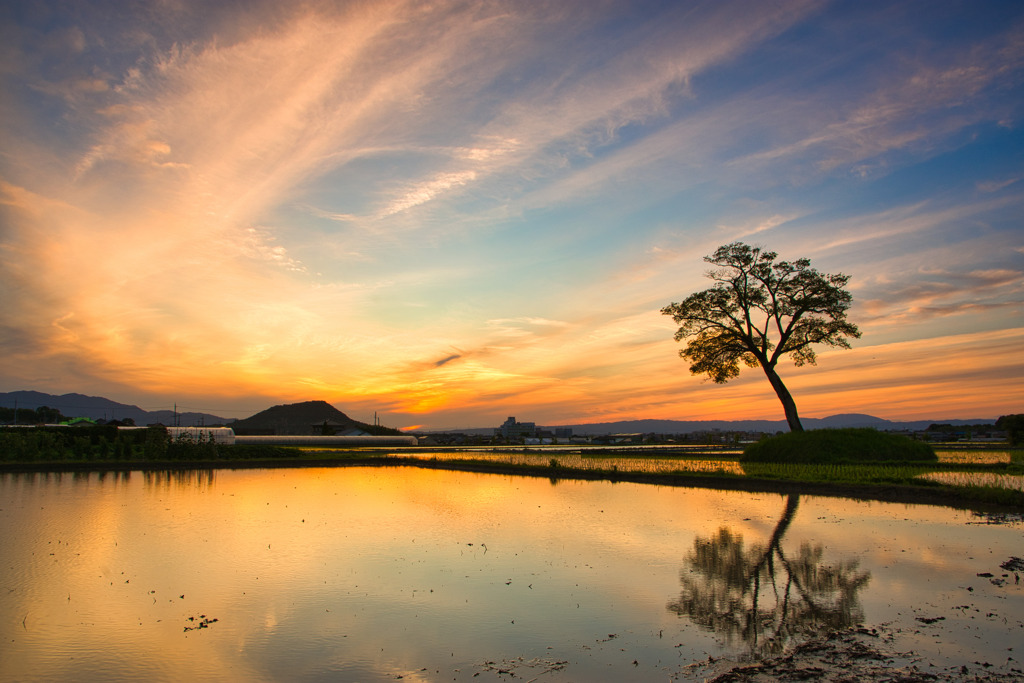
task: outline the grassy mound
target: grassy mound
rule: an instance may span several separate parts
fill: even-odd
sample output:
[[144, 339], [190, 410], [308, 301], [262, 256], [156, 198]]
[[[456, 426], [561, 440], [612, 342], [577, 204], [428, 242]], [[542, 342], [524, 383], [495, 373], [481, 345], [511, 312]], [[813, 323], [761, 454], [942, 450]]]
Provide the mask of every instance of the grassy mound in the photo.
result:
[[740, 458], [740, 462], [831, 463], [884, 462], [937, 462], [937, 456], [930, 445], [902, 436], [890, 434], [869, 428], [825, 429], [800, 432], [791, 432], [766, 439], [748, 446]]

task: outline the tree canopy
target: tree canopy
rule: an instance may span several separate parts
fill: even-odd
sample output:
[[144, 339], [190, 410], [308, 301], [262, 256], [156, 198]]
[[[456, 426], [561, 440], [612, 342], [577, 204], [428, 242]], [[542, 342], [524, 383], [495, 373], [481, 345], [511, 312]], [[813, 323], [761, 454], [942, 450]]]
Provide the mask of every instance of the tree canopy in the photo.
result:
[[850, 278], [843, 274], [823, 274], [811, 267], [809, 258], [792, 261], [777, 260], [777, 253], [737, 242], [720, 247], [704, 260], [716, 267], [705, 274], [716, 283], [710, 288], [690, 295], [684, 301], [666, 306], [661, 312], [681, 325], [675, 334], [676, 341], [688, 340], [680, 355], [690, 362], [690, 373], [705, 375], [716, 383], [724, 383], [740, 374], [740, 364], [762, 368], [783, 405], [791, 431], [803, 431], [795, 403], [775, 369], [782, 356], [790, 355], [797, 366], [816, 363], [815, 344], [850, 349], [849, 338], [860, 338], [858, 327], [847, 320], [846, 313], [852, 302], [852, 295], [844, 289]]
[[995, 424], [997, 428], [1006, 430], [1008, 434], [1008, 439], [1011, 446], [1016, 446], [1024, 442], [1024, 414], [1011, 414], [1000, 416]]

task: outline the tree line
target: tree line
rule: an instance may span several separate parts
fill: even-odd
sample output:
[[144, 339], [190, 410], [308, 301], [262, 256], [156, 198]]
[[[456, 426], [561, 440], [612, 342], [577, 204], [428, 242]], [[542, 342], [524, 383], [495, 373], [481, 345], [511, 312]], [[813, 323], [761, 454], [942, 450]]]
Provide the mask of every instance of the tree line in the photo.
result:
[[296, 452], [273, 446], [242, 446], [218, 444], [206, 436], [172, 438], [165, 427], [159, 426], [127, 430], [119, 429], [113, 425], [73, 427], [0, 428], [0, 462], [34, 464], [75, 462], [125, 464], [136, 463], [204, 461], [294, 457]]
[[68, 419], [58, 409], [42, 406], [34, 409], [22, 408], [0, 407], [0, 423], [24, 425], [37, 424], [57, 424]]

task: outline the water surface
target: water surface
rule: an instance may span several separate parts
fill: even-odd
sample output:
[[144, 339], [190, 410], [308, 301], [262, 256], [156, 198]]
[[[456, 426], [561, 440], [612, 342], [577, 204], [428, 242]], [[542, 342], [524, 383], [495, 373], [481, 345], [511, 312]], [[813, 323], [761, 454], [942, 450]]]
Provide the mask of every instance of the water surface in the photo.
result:
[[999, 565], [1024, 554], [1024, 524], [944, 508], [604, 482], [579, 482], [410, 468], [320, 468], [160, 474], [0, 475], [0, 535], [5, 541], [0, 577], [0, 680], [245, 680], [260, 681], [509, 680], [511, 671], [520, 679], [617, 681], [688, 678], [688, 664], [713, 656], [770, 652], [811, 630], [854, 624], [884, 625], [927, 666], [937, 670], [982, 661], [1003, 672], [1013, 666], [1024, 617], [1024, 588]]

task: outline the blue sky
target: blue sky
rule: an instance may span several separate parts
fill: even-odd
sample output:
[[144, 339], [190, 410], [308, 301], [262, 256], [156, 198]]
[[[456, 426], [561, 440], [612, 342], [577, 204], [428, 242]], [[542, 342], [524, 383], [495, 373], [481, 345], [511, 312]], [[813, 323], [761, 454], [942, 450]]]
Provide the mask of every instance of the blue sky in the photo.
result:
[[96, 394], [154, 409], [177, 404], [239, 418], [276, 403], [321, 398], [364, 420], [376, 410], [393, 427], [496, 426], [508, 415], [545, 424], [640, 418], [693, 419], [782, 418], [778, 401], [756, 368], [721, 387], [689, 375], [662, 307], [708, 285], [702, 256], [738, 239], [851, 276], [852, 318], [865, 333], [850, 351], [822, 352], [817, 367], [780, 368], [804, 416], [864, 412], [890, 418], [992, 417], [1022, 410], [1024, 253], [1021, 114], [1024, 67], [1024, 6], [1013, 2], [453, 2], [167, 3], [13, 2], [0, 9], [3, 31], [0, 180], [1, 387]]

